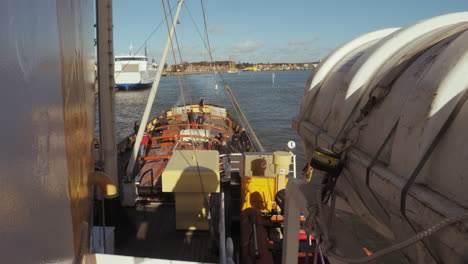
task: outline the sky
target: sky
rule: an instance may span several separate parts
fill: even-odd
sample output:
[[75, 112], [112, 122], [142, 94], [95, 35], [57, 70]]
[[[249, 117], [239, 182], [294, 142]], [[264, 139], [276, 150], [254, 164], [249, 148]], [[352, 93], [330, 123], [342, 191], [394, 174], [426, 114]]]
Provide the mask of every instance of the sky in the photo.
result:
[[[384, 1], [374, 0], [328, 0], [322, 1], [304, 0], [203, 0], [211, 49], [214, 60], [230, 60], [238, 62], [263, 63], [277, 63], [281, 62], [300, 63], [320, 60], [338, 46], [360, 35], [377, 30], [392, 27], [402, 27], [430, 17], [456, 12], [468, 11], [468, 0], [388, 0]], [[161, 0], [113, 0], [114, 43], [115, 55], [128, 54], [131, 45], [134, 53], [140, 48], [139, 54], [143, 54], [145, 39], [149, 58], [159, 62], [168, 34]], [[200, 0], [186, 0], [181, 12], [176, 31], [183, 62], [210, 61], [201, 35], [205, 34], [202, 9]], [[177, 0], [168, 0], [174, 14]], [[171, 49], [167, 59], [168, 64], [174, 63]], [[181, 61], [177, 52], [176, 54], [177, 62]], [[160, 25], [151, 37], [148, 36]]]

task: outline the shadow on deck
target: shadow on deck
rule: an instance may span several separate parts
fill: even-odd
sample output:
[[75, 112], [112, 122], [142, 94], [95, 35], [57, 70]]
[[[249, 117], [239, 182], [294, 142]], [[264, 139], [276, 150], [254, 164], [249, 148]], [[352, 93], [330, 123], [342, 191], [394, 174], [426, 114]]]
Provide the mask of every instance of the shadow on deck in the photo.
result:
[[132, 223], [125, 228], [117, 228], [116, 233], [116, 239], [115, 254], [129, 256], [153, 258], [188, 261], [207, 262], [217, 263], [220, 260], [212, 246], [212, 242], [208, 231], [176, 231], [175, 210], [174, 205], [152, 204], [124, 209], [128, 219]]

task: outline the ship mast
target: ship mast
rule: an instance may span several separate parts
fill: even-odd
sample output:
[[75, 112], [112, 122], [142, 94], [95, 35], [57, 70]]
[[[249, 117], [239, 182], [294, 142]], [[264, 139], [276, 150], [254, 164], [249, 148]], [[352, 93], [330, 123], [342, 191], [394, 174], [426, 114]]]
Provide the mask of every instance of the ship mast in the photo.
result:
[[114, 95], [114, 82], [113, 78], [114, 70], [113, 42], [112, 15], [112, 0], [105, 1], [96, 1], [97, 27], [97, 42], [98, 64], [98, 77], [99, 99], [99, 115], [100, 137], [103, 165], [104, 172], [110, 177], [114, 184], [118, 185], [117, 156], [117, 149], [115, 129], [115, 119], [113, 99]]
[[[162, 73], [164, 67], [158, 67], [156, 76], [151, 89], [146, 106], [144, 113], [141, 120], [140, 125], [132, 152], [126, 172], [127, 180], [129, 182], [133, 171], [136, 159], [138, 154], [139, 144], [141, 142], [144, 131], [145, 131], [149, 116], [159, 85]], [[174, 34], [175, 28], [180, 12], [184, 0], [179, 0], [177, 9], [174, 18], [172, 22], [172, 26], [169, 33], [165, 47], [163, 51], [159, 65], [164, 65], [166, 60], [167, 54], [170, 46], [172, 42], [172, 38]]]

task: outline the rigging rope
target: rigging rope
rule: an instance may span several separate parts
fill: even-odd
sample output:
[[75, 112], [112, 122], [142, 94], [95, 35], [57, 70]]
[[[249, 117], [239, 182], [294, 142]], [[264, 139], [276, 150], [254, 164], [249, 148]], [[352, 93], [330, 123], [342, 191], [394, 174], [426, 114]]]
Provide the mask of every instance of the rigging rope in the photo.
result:
[[[197, 25], [190, 11], [186, 5], [184, 5], [189, 15], [196, 30], [206, 50], [203, 51], [208, 53], [208, 46]], [[216, 101], [217, 105], [221, 105], [218, 89], [215, 86], [216, 94]], [[207, 78], [205, 75], [205, 87], [207, 87], [206, 81], [207, 83]], [[214, 77], [214, 84], [217, 85], [215, 75]], [[210, 57], [210, 61], [212, 64], [213, 60], [212, 57]]]
[[[185, 102], [185, 97], [183, 89], [182, 81], [181, 80], [180, 75], [177, 75], [177, 78], [181, 95], [182, 103], [183, 105], [187, 104]], [[160, 0], [162, 1], [162, 7], [163, 7], [166, 24], [166, 26], [169, 33], [170, 28], [169, 27], [169, 23], [168, 19], [164, 2], [164, 0]], [[171, 49], [173, 57], [176, 73], [177, 71], [177, 62], [175, 54], [173, 42], [171, 42]], [[175, 29], [174, 31], [174, 37], [176, 41], [177, 39], [177, 34]], [[168, 8], [170, 9], [169, 1], [167, 0], [168, 4]], [[172, 13], [171, 11], [171, 21], [173, 20]], [[180, 54], [180, 49], [179, 52]]]
[[[261, 143], [250, 124], [247, 118], [242, 109], [238, 103], [234, 95], [221, 74], [218, 70], [218, 74], [223, 82], [223, 86], [225, 89], [232, 103], [234, 108], [239, 115], [239, 119], [242, 120], [249, 130], [252, 136], [255, 140], [256, 144], [260, 151], [265, 151], [265, 150]], [[203, 18], [204, 22], [205, 34], [207, 42], [205, 44], [206, 48], [207, 47], [211, 62], [213, 62], [213, 59], [209, 40], [208, 33], [207, 25], [206, 21], [205, 8], [203, 4], [203, 0], [200, 0], [202, 8]]]
[[244, 121], [246, 126], [247, 126], [255, 140], [260, 151], [262, 152], [266, 151], [265, 150], [257, 136], [250, 124], [242, 109], [240, 107], [234, 95], [233, 95], [231, 90], [227, 84], [228, 83], [224, 83], [224, 87], [228, 94], [231, 99], [232, 102], [237, 109], [241, 115]]
[[[210, 56], [210, 69], [214, 70], [213, 71], [213, 84], [216, 88], [216, 64], [213, 59], [211, 51], [211, 45], [209, 40], [207, 24], [206, 17], [206, 13], [205, 6], [203, 0], [200, 0], [201, 4], [204, 25], [206, 42], [209, 56]], [[218, 97], [219, 97], [218, 93], [216, 93]]]
[[[194, 104], [193, 103], [189, 86], [188, 84], [187, 75], [184, 73], [186, 69], [182, 68], [182, 76], [183, 76], [186, 89], [190, 103], [190, 104]], [[183, 68], [183, 62], [182, 55], [178, 39], [177, 32], [175, 32], [175, 39], [178, 53], [180, 62]], [[167, 0], [168, 5], [169, 9], [169, 13], [171, 17], [171, 21], [173, 19], [172, 14], [172, 9], [171, 11], [169, 0]], [[185, 106], [185, 101], [184, 96], [183, 99], [183, 103]], [[183, 91], [183, 87], [181, 87], [181, 90]], [[182, 96], [183, 96], [183, 92], [182, 92]], [[174, 49], [173, 52], [174, 54]]]
[[326, 252], [329, 255], [337, 259], [337, 260], [349, 263], [361, 263], [371, 261], [393, 252], [400, 250], [409, 246], [435, 233], [441, 229], [461, 221], [468, 218], [468, 213], [466, 213], [461, 215], [444, 219], [444, 220], [437, 224], [423, 231], [416, 234], [408, 239], [398, 243], [380, 251], [373, 253], [372, 255], [361, 258], [353, 259], [340, 256], [330, 251]]
[[[139, 47], [135, 53], [136, 54], [146, 45], [149, 40], [156, 32], [161, 26], [164, 23], [165, 19], [162, 19], [160, 23], [157, 26], [149, 35], [145, 40], [141, 46]], [[122, 69], [122, 73], [125, 68], [126, 68], [129, 63], [130, 62], [127, 62]], [[119, 76], [120, 72], [119, 73], [113, 78], [117, 78]], [[174, 8], [176, 7], [175, 5]], [[172, 10], [171, 11], [172, 13]]]

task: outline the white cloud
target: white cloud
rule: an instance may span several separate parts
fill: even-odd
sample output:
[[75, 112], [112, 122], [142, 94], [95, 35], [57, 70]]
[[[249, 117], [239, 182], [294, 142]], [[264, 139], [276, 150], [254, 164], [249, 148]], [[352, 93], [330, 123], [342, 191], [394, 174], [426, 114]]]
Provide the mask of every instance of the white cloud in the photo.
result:
[[[238, 62], [267, 63], [267, 62], [276, 63], [285, 62], [296, 63], [315, 61], [321, 59], [332, 50], [324, 48], [317, 44], [317, 38], [309, 39], [294, 39], [286, 40], [277, 45], [273, 45], [261, 40], [248, 40], [237, 43], [228, 48], [214, 45], [211, 47], [214, 60], [233, 60]], [[189, 44], [187, 45], [182, 45], [181, 49], [184, 61], [192, 62], [203, 61], [209, 61], [209, 57], [203, 45]], [[172, 55], [168, 57], [168, 63], [172, 64]], [[178, 55], [176, 60], [179, 60]]]
[[208, 28], [208, 32], [211, 33], [223, 33], [225, 32], [225, 28], [221, 26], [217, 25], [210, 25]]
[[326, 55], [330, 50], [325, 48], [317, 47], [316, 43], [319, 39], [318, 37], [314, 37], [314, 38], [306, 40], [302, 40], [294, 39], [290, 40], [285, 43], [272, 48], [271, 54], [275, 54], [275, 61], [292, 62], [303, 62], [314, 61], [319, 59]]
[[230, 49], [230, 51], [234, 53], [248, 53], [253, 52], [262, 47], [265, 45], [264, 41], [258, 40], [249, 40], [233, 45]]
[[236, 44], [229, 48], [222, 50], [215, 58], [228, 58], [232, 60], [244, 62], [263, 62], [265, 63], [270, 62], [274, 63], [285, 62], [297, 63], [315, 61], [324, 57], [328, 53], [330, 52], [330, 49], [320, 47], [317, 43], [319, 37], [315, 37], [308, 39], [291, 39], [277, 45], [269, 45], [269, 44], [259, 40], [249, 40]]
[[257, 31], [258, 30], [254, 27], [251, 27], [247, 29], [246, 32], [249, 33], [256, 33]]
[[304, 45], [312, 41], [308, 40], [289, 40], [288, 43], [288, 45]]

